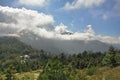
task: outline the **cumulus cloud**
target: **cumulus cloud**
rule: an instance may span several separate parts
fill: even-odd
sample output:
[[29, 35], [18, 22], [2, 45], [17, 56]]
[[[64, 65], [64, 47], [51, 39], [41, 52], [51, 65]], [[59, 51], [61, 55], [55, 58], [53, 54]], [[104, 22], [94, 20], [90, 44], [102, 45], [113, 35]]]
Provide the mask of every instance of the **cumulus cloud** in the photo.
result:
[[55, 27], [56, 34], [57, 33], [62, 33], [71, 32], [67, 29], [67, 25], [66, 27], [62, 22], [61, 24]]
[[8, 33], [18, 33], [22, 31], [23, 30], [27, 29], [28, 30], [32, 30], [30, 31], [41, 28], [42, 29], [44, 25], [44, 29], [52, 28], [54, 20], [52, 16], [51, 15], [47, 15], [43, 13], [38, 13], [37, 11], [29, 10], [28, 10], [24, 8], [20, 9], [16, 8], [4, 7], [0, 6], [0, 18], [1, 16], [0, 21], [0, 26], [2, 27], [0, 27], [2, 30], [2, 32], [7, 32], [8, 30]]
[[105, 0], [74, 0], [72, 3], [68, 2], [65, 4], [64, 9], [68, 10], [72, 10], [82, 8], [88, 8], [101, 5], [101, 4], [105, 2]]
[[38, 6], [42, 7], [48, 4], [49, 0], [19, 0], [19, 3], [23, 5], [30, 6]]
[[13, 36], [18, 36], [20, 37], [25, 35], [26, 34], [28, 35], [33, 34], [35, 38], [36, 35], [36, 40], [39, 40], [39, 38], [43, 38], [47, 40], [47, 39], [51, 39], [55, 41], [60, 40], [70, 41], [77, 40], [89, 41], [94, 40], [99, 40], [99, 41], [107, 43], [120, 44], [120, 37], [103, 36], [101, 35], [96, 34], [94, 30], [92, 29], [92, 25], [87, 25], [87, 29], [81, 32], [73, 32], [69, 30], [67, 26], [66, 26], [62, 23], [57, 26], [54, 26], [54, 19], [52, 15], [49, 15], [32, 10], [28, 10], [24, 8], [20, 9], [16, 8], [4, 7], [0, 6], [0, 36], [4, 35]]

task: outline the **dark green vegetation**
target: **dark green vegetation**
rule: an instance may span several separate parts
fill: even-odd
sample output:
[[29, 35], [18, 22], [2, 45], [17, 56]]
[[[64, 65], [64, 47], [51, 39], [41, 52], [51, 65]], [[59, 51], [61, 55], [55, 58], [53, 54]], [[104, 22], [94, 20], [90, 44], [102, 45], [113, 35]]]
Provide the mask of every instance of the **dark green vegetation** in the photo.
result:
[[[55, 55], [54, 55], [51, 53], [45, 52], [44, 50], [38, 51], [27, 45], [26, 45], [20, 41], [16, 38], [12, 37], [0, 37], [0, 80], [34, 80], [34, 78], [33, 74], [29, 74], [31, 75], [26, 77], [24, 76], [21, 78], [17, 78], [20, 76], [17, 74], [23, 74], [23, 72], [29, 72], [37, 70], [41, 70], [38, 80], [95, 80], [93, 79], [98, 80], [120, 80], [120, 76], [116, 76], [120, 74], [114, 71], [120, 71], [120, 67], [119, 69], [120, 63], [120, 50], [117, 50], [111, 46], [109, 50], [107, 52], [103, 53], [99, 52], [85, 51], [81, 53], [70, 55], [65, 54], [63, 53]], [[112, 78], [111, 75], [114, 75]], [[116, 73], [111, 73], [114, 72]], [[31, 77], [32, 75], [32, 79]]]

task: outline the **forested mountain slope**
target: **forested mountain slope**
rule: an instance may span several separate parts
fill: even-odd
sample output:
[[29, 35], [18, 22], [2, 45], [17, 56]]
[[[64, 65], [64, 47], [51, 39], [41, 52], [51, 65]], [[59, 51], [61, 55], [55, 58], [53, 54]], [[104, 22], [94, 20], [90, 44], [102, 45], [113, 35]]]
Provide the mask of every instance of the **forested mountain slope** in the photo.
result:
[[25, 44], [19, 40], [18, 39], [17, 37], [0, 37], [0, 53], [26, 53], [24, 52], [33, 50], [32, 47]]

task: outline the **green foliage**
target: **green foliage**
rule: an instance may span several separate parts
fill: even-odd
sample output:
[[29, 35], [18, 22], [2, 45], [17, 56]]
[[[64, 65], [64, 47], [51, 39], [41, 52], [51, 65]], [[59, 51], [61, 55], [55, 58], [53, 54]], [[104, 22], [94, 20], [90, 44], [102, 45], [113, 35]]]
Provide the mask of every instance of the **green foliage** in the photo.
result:
[[92, 68], [88, 68], [86, 71], [86, 74], [90, 76], [94, 75], [97, 70], [97, 68], [95, 67], [90, 67]]
[[49, 62], [46, 67], [45, 67], [43, 71], [40, 75], [38, 80], [74, 80], [74, 77], [71, 75], [72, 71], [70, 70], [73, 70], [69, 68], [69, 69], [65, 67], [64, 66], [62, 63], [57, 60], [54, 61], [50, 62]]
[[101, 66], [101, 62], [103, 58], [104, 55], [100, 52], [95, 52], [97, 53], [91, 52], [90, 52], [84, 51], [86, 52], [80, 53], [77, 55], [74, 54], [72, 57], [71, 63], [73, 64], [71, 65], [78, 69], [82, 69], [91, 67], [100, 66]]
[[[1, 72], [5, 72], [9, 65], [14, 65], [14, 66], [18, 73], [19, 72], [25, 72], [33, 70], [36, 70], [41, 68], [46, 65], [46, 64], [48, 61], [49, 57], [51, 57], [50, 55], [46, 54], [46, 52], [42, 50], [40, 51], [33, 49], [32, 47], [25, 44], [18, 40], [18, 38], [12, 37], [0, 37], [0, 70]], [[20, 57], [22, 56], [26, 56], [24, 55], [29, 55], [30, 57], [31, 58], [26, 60], [22, 58]]]
[[117, 66], [120, 66], [120, 51], [117, 51], [115, 57], [116, 62]]
[[102, 63], [104, 64], [102, 65], [106, 65], [111, 67], [115, 67], [117, 63], [115, 62], [117, 62], [115, 58], [116, 53], [115, 49], [111, 46], [109, 49], [109, 51], [108, 51], [103, 59]]
[[[43, 70], [43, 71], [40, 75], [38, 80], [93, 80], [95, 79], [90, 77], [94, 77], [97, 72], [96, 67], [104, 67], [106, 66], [111, 67], [115, 67], [120, 65], [120, 50], [115, 50], [112, 46], [106, 53], [87, 51], [85, 51], [81, 53], [77, 54], [69, 55], [62, 53], [57, 55], [51, 54], [43, 50], [39, 51], [34, 49], [30, 46], [26, 45], [20, 41], [16, 38], [12, 37], [0, 37], [0, 74], [3, 74], [1, 75], [0, 76], [0, 80], [32, 80], [34, 79], [34, 75], [28, 75], [30, 74], [24, 75], [18, 73], [29, 72], [36, 70], [40, 70], [39, 69]], [[108, 76], [104, 79], [110, 79], [109, 75], [106, 75]], [[100, 78], [100, 80], [104, 77], [103, 76], [99, 76]], [[20, 77], [16, 76], [17, 72], [20, 76]], [[26, 55], [30, 57], [29, 58], [25, 58]], [[113, 78], [113, 80], [118, 80], [115, 78]], [[96, 78], [95, 78], [96, 80], [98, 79]]]
[[87, 80], [87, 76], [86, 71], [85, 69], [81, 69], [83, 70], [78, 70], [76, 76], [75, 80]]
[[16, 79], [14, 75], [16, 72], [15, 68], [11, 65], [12, 66], [9, 66], [8, 70], [6, 72], [6, 80], [15, 80]]

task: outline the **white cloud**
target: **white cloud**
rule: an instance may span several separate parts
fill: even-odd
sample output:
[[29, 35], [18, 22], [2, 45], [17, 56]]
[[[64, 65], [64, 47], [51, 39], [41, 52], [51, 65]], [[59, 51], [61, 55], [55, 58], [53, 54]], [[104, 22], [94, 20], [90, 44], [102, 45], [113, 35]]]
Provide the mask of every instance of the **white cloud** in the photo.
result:
[[[6, 27], [13, 29], [14, 30], [13, 34], [15, 32], [19, 32], [25, 29], [32, 30], [32, 29], [36, 29], [41, 27], [41, 29], [44, 25], [44, 29], [47, 29], [48, 26], [52, 26], [54, 21], [53, 17], [51, 15], [47, 15], [43, 13], [38, 13], [37, 11], [29, 10], [28, 10], [24, 8], [20, 9], [16, 8], [4, 7], [0, 6], [0, 18], [1, 16], [0, 20], [0, 24], [3, 29], [5, 26], [6, 30], [5, 28], [6, 31], [7, 29]], [[12, 31], [10, 30], [8, 30], [8, 31]]]
[[96, 34], [95, 33], [93, 29], [92, 30], [92, 25], [87, 25], [88, 30], [87, 28], [86, 33]]
[[104, 3], [105, 0], [74, 0], [72, 3], [68, 2], [65, 4], [64, 9], [68, 10], [72, 10], [82, 8], [88, 8], [101, 5], [103, 3]]
[[55, 30], [57, 33], [61, 33], [70, 32], [67, 30], [67, 26], [65, 26], [62, 22], [60, 25], [56, 26]]
[[19, 3], [23, 5], [30, 6], [38, 6], [42, 7], [48, 4], [49, 0], [19, 0]]
[[119, 37], [115, 37], [107, 36], [98, 35], [97, 38], [99, 40], [106, 43], [106, 42], [112, 44], [120, 44], [120, 40]]
[[[4, 7], [0, 6], [0, 36], [8, 35], [9, 36], [16, 35], [20, 37], [26, 35], [24, 34], [30, 35], [30, 33], [34, 34], [34, 36], [40, 37], [45, 39], [48, 40], [46, 39], [61, 40], [86, 40], [84, 41], [91, 40], [97, 40], [107, 43], [120, 44], [120, 37], [115, 37], [107, 36], [97, 35], [93, 29], [92, 30], [92, 25], [87, 25], [87, 29], [82, 32], [76, 32], [72, 33], [69, 29], [68, 31], [68, 27], [61, 23], [61, 24], [55, 27], [54, 26], [54, 20], [52, 15], [47, 15], [43, 13], [40, 13], [36, 11], [32, 10], [28, 10], [24, 8], [20, 9], [16, 8]], [[38, 38], [37, 39], [38, 41]]]

